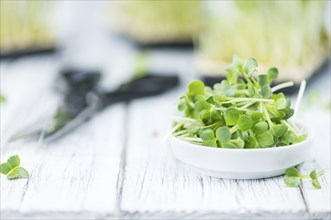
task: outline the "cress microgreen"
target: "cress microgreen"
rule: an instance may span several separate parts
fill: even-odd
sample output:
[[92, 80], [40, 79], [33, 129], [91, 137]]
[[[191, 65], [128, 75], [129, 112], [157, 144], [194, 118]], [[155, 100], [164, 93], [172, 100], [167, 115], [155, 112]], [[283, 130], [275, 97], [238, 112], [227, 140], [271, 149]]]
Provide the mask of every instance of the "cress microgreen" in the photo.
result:
[[284, 182], [287, 186], [292, 187], [296, 187], [300, 185], [300, 180], [303, 179], [309, 179], [310, 177], [313, 186], [318, 189], [322, 188], [321, 187], [321, 186], [318, 179], [322, 174], [323, 176], [323, 171], [318, 172], [315, 170], [311, 171], [309, 175], [302, 175], [298, 169], [294, 167], [291, 167], [285, 170], [285, 177]]
[[184, 117], [179, 117], [174, 123], [173, 136], [193, 143], [211, 147], [226, 148], [256, 148], [277, 147], [291, 145], [305, 140], [307, 135], [300, 133], [292, 123], [288, 119], [293, 116], [294, 111], [291, 107], [290, 99], [277, 90], [293, 85], [293, 82], [287, 82], [271, 87], [273, 80], [277, 78], [278, 74], [277, 68], [270, 68], [265, 74], [257, 74], [257, 68], [258, 64], [256, 60], [251, 57], [246, 63], [240, 58], [234, 55], [232, 64], [226, 68], [227, 74], [227, 79], [215, 84], [211, 87], [205, 86], [203, 82], [198, 79], [188, 84], [188, 92], [179, 98], [178, 110], [184, 114]]
[[7, 178], [10, 180], [24, 178], [29, 178], [29, 174], [27, 170], [24, 168], [20, 166], [20, 159], [18, 155], [14, 155], [14, 156], [9, 157], [6, 162], [0, 164], [0, 173], [4, 175], [7, 175]]

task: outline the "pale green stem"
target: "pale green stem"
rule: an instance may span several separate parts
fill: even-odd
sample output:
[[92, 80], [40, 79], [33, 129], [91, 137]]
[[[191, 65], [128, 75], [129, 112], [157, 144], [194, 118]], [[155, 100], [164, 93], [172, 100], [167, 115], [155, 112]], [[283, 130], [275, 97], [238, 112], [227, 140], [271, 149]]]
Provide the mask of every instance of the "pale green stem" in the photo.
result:
[[217, 107], [215, 107], [215, 110], [225, 111], [227, 108]]
[[171, 118], [182, 121], [193, 122], [199, 123], [200, 122], [195, 119], [189, 118], [178, 116], [171, 116]]
[[310, 175], [300, 175], [300, 178], [310, 178]]
[[282, 120], [281, 119], [281, 123], [287, 126], [293, 133], [297, 135], [297, 132], [294, 127], [287, 122], [288, 121]]
[[243, 109], [247, 108], [257, 102], [254, 102], [256, 101], [252, 102], [251, 102], [244, 105], [238, 108], [239, 109]]
[[294, 84], [294, 82], [292, 81], [288, 82], [287, 82], [279, 84], [278, 85], [271, 88], [271, 91], [274, 92], [279, 90], [282, 89], [293, 86]]
[[260, 104], [260, 108], [259, 109], [262, 114], [263, 112], [263, 107], [261, 102]]
[[261, 102], [274, 102], [274, 100], [270, 99], [253, 98], [227, 98], [230, 100], [220, 103], [222, 104], [226, 104], [240, 102], [250, 101]]
[[181, 123], [178, 123], [171, 129], [170, 130], [163, 139], [163, 141], [165, 141], [170, 138], [173, 133], [174, 132], [183, 125], [184, 125], [184, 122], [179, 122]]
[[296, 102], [295, 108], [294, 110], [294, 114], [292, 118], [293, 121], [295, 121], [296, 117], [297, 117], [300, 105], [304, 92], [306, 85], [306, 81], [304, 80], [301, 81], [299, 92], [298, 95]]
[[221, 122], [216, 122], [207, 126], [202, 126], [202, 128], [209, 128], [214, 126], [220, 123]]
[[184, 130], [180, 131], [173, 133], [173, 136], [176, 136], [174, 137], [178, 136], [188, 133], [188, 131], [187, 130]]
[[272, 126], [272, 122], [268, 113], [264, 105], [261, 103], [261, 107], [264, 114], [268, 122], [269, 126], [270, 129]]
[[238, 128], [236, 124], [235, 126], [234, 126], [231, 128], [230, 129], [231, 134], [232, 134], [237, 131]]
[[179, 139], [187, 141], [192, 141], [202, 143], [202, 139], [200, 138], [186, 137], [178, 137]]

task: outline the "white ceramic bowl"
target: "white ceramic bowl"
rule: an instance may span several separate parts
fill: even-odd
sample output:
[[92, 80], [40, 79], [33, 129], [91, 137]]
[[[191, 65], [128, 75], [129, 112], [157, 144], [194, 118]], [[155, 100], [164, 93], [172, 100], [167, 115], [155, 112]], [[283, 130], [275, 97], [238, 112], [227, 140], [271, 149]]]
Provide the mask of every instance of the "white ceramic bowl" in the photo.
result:
[[169, 140], [174, 154], [178, 159], [187, 164], [191, 165], [192, 168], [198, 172], [205, 175], [229, 179], [256, 179], [276, 176], [284, 174], [285, 169], [289, 167], [295, 166], [303, 162], [309, 154], [313, 139], [313, 132], [307, 127], [300, 123], [299, 127], [303, 129], [308, 135], [307, 139], [304, 141], [293, 145], [281, 147], [269, 148], [247, 149], [233, 149], [209, 147], [197, 145], [182, 141], [177, 138], [172, 138]]

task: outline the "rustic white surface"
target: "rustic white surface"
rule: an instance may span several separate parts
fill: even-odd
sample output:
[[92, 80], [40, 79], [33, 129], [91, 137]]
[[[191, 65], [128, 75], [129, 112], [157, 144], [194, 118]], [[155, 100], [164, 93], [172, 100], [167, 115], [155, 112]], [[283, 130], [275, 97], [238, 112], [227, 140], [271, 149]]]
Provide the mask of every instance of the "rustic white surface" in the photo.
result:
[[302, 173], [308, 173], [314, 169], [325, 170], [325, 174], [321, 178], [321, 184], [322, 188], [321, 190], [317, 190], [313, 188], [309, 181], [304, 181], [302, 185], [302, 190], [305, 200], [307, 204], [307, 209], [310, 214], [315, 218], [321, 218], [330, 219], [331, 217], [330, 208], [331, 210], [330, 195], [331, 190], [330, 185], [330, 165], [331, 149], [330, 130], [331, 123], [330, 116], [331, 118], [330, 112], [322, 109], [316, 108], [310, 108], [302, 113], [302, 120], [311, 125], [315, 132], [314, 146], [311, 152], [311, 159], [307, 161], [300, 166]]
[[47, 118], [52, 114], [57, 101], [51, 87], [58, 66], [53, 58], [31, 61], [27, 60], [14, 63], [1, 63], [1, 91], [5, 92], [9, 102], [1, 107], [1, 161], [14, 154], [19, 154], [22, 160], [22, 165], [30, 171], [31, 176], [29, 180], [8, 181], [4, 176], [0, 176], [1, 219], [64, 219], [151, 218], [176, 219], [180, 218], [193, 219], [201, 218], [210, 219], [240, 219], [244, 218], [263, 219], [269, 218], [298, 219], [330, 219], [330, 112], [316, 106], [312, 108], [304, 107], [300, 118], [312, 126], [316, 133], [315, 141], [310, 159], [299, 167], [304, 173], [316, 168], [326, 170], [326, 174], [321, 178], [322, 190], [315, 190], [308, 181], [304, 181], [299, 188], [289, 188], [284, 185], [282, 177], [259, 180], [228, 180], [203, 176], [194, 172], [187, 166], [176, 160], [170, 150], [168, 143], [162, 141], [171, 120], [168, 115], [172, 114], [180, 91], [174, 91], [164, 96], [136, 101], [128, 106], [120, 105], [111, 107], [95, 117], [85, 125], [56, 144], [48, 145], [19, 141], [7, 145], [8, 137], [16, 130], [40, 118]]
[[[54, 67], [53, 62], [46, 64], [49, 68], [38, 69], [24, 63], [17, 63], [19, 70], [2, 69], [1, 79], [6, 81], [2, 84], [8, 98], [7, 104], [1, 106], [1, 162], [12, 155], [17, 154], [21, 157], [22, 164], [30, 173], [31, 177], [27, 180], [10, 181], [1, 175], [1, 219], [37, 218], [46, 219], [44, 218], [55, 219], [64, 218], [69, 219], [86, 217], [95, 218], [104, 218], [117, 216], [118, 205], [117, 200], [117, 182], [119, 173], [124, 140], [125, 118], [125, 109], [123, 105], [116, 105], [104, 111], [73, 133], [57, 143], [48, 145], [31, 142], [18, 141], [6, 144], [7, 139], [15, 129], [20, 129], [22, 124], [29, 124], [31, 115], [45, 116], [49, 115], [47, 104], [53, 105], [57, 102], [44, 97], [52, 98], [50, 93], [51, 89], [48, 82]], [[36, 82], [36, 87], [29, 86]], [[48, 79], [44, 78], [48, 73]]]

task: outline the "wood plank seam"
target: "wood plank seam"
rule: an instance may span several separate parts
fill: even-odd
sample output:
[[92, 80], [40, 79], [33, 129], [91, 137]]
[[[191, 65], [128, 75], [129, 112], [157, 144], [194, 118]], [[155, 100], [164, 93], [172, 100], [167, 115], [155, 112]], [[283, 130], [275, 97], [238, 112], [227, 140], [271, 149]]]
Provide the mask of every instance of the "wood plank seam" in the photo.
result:
[[121, 207], [122, 197], [123, 187], [125, 176], [126, 161], [127, 155], [128, 141], [129, 131], [128, 133], [129, 119], [130, 117], [129, 110], [127, 102], [124, 106], [124, 111], [125, 111], [124, 115], [127, 117], [124, 117], [124, 135], [123, 148], [121, 154], [121, 162], [117, 178], [116, 189], [116, 209], [114, 214], [115, 218], [119, 218], [121, 214]]

